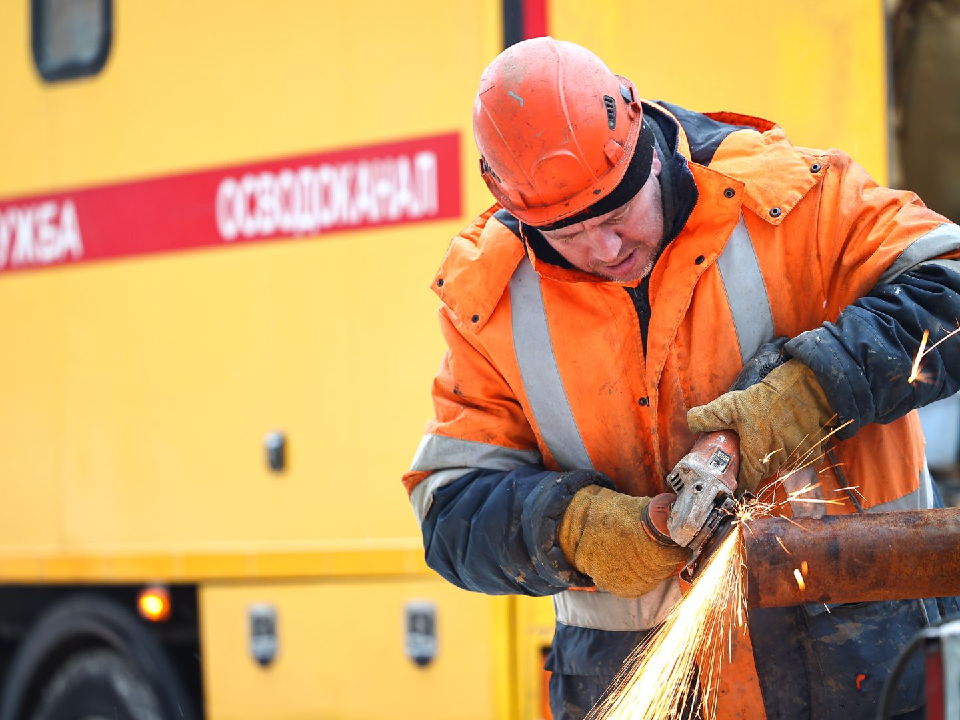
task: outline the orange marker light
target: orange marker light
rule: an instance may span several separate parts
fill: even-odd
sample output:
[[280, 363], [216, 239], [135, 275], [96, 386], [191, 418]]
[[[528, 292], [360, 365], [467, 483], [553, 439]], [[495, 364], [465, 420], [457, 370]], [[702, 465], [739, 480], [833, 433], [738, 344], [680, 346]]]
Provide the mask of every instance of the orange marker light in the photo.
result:
[[141, 616], [145, 619], [151, 622], [161, 622], [166, 620], [170, 617], [171, 606], [169, 592], [166, 588], [159, 586], [152, 586], [143, 589], [140, 593], [138, 600], [138, 609]]

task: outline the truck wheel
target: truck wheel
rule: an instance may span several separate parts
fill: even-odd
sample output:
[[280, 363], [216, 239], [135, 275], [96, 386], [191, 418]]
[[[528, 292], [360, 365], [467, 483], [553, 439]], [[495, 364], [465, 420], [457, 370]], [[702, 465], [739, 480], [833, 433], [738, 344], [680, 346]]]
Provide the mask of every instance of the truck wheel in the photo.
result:
[[162, 720], [157, 698], [150, 686], [132, 667], [113, 651], [104, 649], [93, 649], [78, 653], [67, 660], [55, 673], [41, 693], [40, 702], [32, 720], [158, 720]]
[[131, 611], [108, 597], [90, 592], [66, 597], [45, 610], [23, 638], [9, 664], [0, 694], [0, 720], [194, 720], [198, 717], [192, 697], [187, 693], [166, 650]]

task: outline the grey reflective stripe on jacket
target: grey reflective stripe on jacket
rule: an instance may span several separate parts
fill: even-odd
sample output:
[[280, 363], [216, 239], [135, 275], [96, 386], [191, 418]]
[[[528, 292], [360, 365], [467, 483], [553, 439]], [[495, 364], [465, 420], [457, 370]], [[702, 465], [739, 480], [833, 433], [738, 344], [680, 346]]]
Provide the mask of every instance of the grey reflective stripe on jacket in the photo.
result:
[[560, 375], [549, 331], [539, 275], [525, 255], [509, 281], [512, 314], [513, 342], [523, 385], [535, 420], [544, 442], [561, 470], [594, 469], [573, 415]]
[[[514, 347], [530, 407], [544, 442], [562, 470], [589, 469], [593, 467], [569, 404], [553, 350], [540, 284], [541, 280], [528, 258], [524, 257], [510, 281]], [[742, 357], [745, 362], [755, 354], [761, 345], [774, 337], [772, 312], [755, 251], [742, 216], [718, 259]], [[553, 596], [556, 619], [565, 625], [613, 631], [631, 631], [646, 630], [662, 622], [681, 595], [677, 578], [670, 578], [646, 595], [635, 599], [624, 599], [602, 592], [564, 591]]]
[[456, 480], [471, 471], [480, 468], [492, 470], [507, 471], [524, 466], [536, 466], [543, 462], [538, 451], [511, 449], [496, 445], [437, 435], [427, 434], [421, 441], [412, 464], [411, 471], [432, 473], [412, 490], [410, 500], [421, 525], [429, 510], [436, 490]]
[[564, 591], [553, 596], [556, 619], [565, 625], [610, 631], [633, 631], [650, 629], [663, 622], [682, 596], [677, 578], [669, 578], [640, 598], [624, 599], [605, 592], [579, 591]]
[[771, 307], [755, 250], [742, 214], [718, 260], [717, 264], [736, 330], [741, 357], [744, 364], [754, 357], [761, 346], [774, 339], [774, 326]]
[[[903, 273], [920, 264], [942, 255], [960, 250], [960, 227], [952, 223], [945, 223], [917, 238], [909, 245], [901, 253], [881, 277], [878, 284], [887, 284]], [[956, 263], [948, 260], [935, 262]], [[950, 269], [955, 269], [955, 264]]]

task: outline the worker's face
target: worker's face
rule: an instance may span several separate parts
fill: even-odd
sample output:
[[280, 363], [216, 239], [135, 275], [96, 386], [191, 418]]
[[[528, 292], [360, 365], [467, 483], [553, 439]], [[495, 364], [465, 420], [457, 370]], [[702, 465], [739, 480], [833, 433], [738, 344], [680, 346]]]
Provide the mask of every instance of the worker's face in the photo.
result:
[[631, 200], [609, 213], [559, 229], [546, 231], [542, 233], [550, 245], [575, 267], [606, 279], [621, 282], [633, 282], [641, 279], [650, 273], [664, 234], [664, 223], [659, 180], [661, 164], [655, 153], [650, 175], [641, 189]]

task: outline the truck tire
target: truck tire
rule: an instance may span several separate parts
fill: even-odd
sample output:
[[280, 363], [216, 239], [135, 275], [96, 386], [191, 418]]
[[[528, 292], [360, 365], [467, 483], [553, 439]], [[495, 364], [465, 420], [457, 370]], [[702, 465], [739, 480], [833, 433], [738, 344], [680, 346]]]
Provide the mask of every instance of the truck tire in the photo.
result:
[[[0, 698], [0, 720], [61, 720], [97, 717], [96, 711], [107, 697], [118, 701], [102, 717], [132, 720], [194, 720], [198, 717], [193, 699], [185, 690], [168, 654], [161, 643], [127, 607], [103, 595], [84, 593], [67, 596], [44, 611], [19, 644], [6, 673]], [[70, 714], [70, 702], [89, 701], [89, 715]], [[128, 706], [141, 698], [150, 698], [142, 708]], [[150, 713], [133, 714], [143, 708]], [[126, 714], [121, 714], [121, 707], [127, 708]]]
[[163, 720], [156, 695], [148, 683], [124, 660], [110, 649], [94, 649], [79, 652], [69, 658], [56, 672], [41, 692], [40, 702], [31, 720]]

